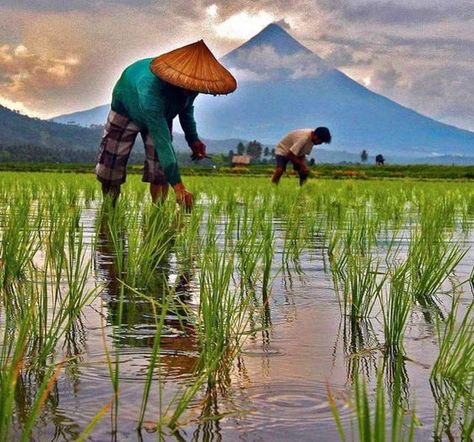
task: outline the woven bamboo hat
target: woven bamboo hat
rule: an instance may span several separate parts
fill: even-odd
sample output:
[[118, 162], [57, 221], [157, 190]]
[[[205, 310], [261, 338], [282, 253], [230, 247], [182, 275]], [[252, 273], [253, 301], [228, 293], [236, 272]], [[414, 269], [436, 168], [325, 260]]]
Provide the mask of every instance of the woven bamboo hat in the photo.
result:
[[208, 94], [227, 94], [233, 92], [237, 87], [237, 82], [230, 72], [220, 64], [206, 45], [202, 40], [185, 46], [159, 56], [153, 60], [150, 67], [151, 71], [161, 79], [171, 84], [185, 89]]

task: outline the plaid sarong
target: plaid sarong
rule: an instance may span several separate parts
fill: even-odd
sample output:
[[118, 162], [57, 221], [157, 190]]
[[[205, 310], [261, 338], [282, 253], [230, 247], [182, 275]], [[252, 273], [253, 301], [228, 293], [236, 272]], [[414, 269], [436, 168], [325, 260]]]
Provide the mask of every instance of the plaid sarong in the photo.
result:
[[142, 181], [162, 185], [167, 183], [164, 173], [153, 145], [152, 139], [147, 131], [141, 128], [130, 119], [111, 110], [108, 116], [107, 121], [97, 157], [96, 174], [98, 180], [104, 184], [113, 186], [120, 185], [126, 181], [126, 168], [129, 157], [137, 136], [139, 132], [142, 137], [145, 148], [145, 154], [144, 169]]

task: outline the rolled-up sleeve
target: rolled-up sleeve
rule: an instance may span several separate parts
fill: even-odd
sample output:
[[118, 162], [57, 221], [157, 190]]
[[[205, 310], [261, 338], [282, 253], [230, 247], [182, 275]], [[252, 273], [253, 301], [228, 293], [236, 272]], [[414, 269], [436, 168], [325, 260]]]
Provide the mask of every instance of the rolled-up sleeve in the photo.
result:
[[148, 109], [145, 114], [146, 116], [146, 124], [154, 145], [154, 147], [167, 180], [169, 184], [174, 185], [181, 182], [180, 174], [175, 152], [172, 143], [171, 137], [167, 120], [161, 111]]
[[187, 143], [190, 144], [195, 141], [199, 140], [199, 137], [197, 133], [196, 124], [194, 117], [194, 106], [192, 101], [184, 110], [179, 113], [179, 120], [182, 128], [184, 132]]

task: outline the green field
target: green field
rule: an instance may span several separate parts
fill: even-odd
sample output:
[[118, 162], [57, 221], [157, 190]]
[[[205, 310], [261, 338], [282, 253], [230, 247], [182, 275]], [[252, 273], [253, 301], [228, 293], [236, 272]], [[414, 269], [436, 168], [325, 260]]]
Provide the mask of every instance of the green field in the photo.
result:
[[[271, 168], [257, 167], [239, 176], [185, 176], [184, 181], [196, 199], [190, 215], [177, 207], [171, 195], [163, 205], [151, 205], [147, 187], [136, 174], [129, 177], [116, 207], [103, 200], [93, 174], [61, 173], [0, 172], [0, 440], [100, 440], [151, 437], [184, 440], [209, 438], [272, 437], [277, 433], [312, 438], [317, 430], [325, 440], [350, 440], [352, 430], [360, 440], [470, 440], [474, 433], [474, 301], [474, 185], [471, 167], [347, 167], [321, 165], [313, 168], [314, 177], [301, 189], [293, 177], [284, 177], [278, 187], [272, 186], [267, 176], [244, 176], [270, 173]], [[430, 181], [447, 177], [456, 181]], [[225, 169], [214, 174], [236, 173]]]
[[[436, 179], [470, 180], [474, 179], [474, 166], [416, 165], [398, 165], [372, 166], [356, 164], [350, 165], [326, 164], [318, 164], [310, 167], [312, 178], [359, 179], [384, 178], [388, 179], [409, 178], [438, 180]], [[233, 168], [222, 162], [217, 162], [214, 169], [213, 165], [205, 164], [181, 168], [184, 176], [271, 176], [273, 171], [273, 164]], [[94, 166], [90, 164], [45, 163], [17, 162], [13, 163], [4, 162], [0, 164], [0, 171], [50, 172], [81, 173], [93, 174]], [[129, 174], [142, 174], [142, 166], [133, 165], [129, 167]], [[289, 169], [288, 175], [296, 177], [296, 173]]]

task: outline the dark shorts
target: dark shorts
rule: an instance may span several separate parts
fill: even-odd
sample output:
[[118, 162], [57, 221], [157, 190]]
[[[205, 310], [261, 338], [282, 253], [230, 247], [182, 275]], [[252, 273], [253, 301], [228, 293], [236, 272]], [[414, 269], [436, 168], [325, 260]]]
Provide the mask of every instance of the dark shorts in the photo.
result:
[[290, 163], [290, 159], [284, 156], [280, 155], [276, 155], [275, 157], [276, 161], [276, 166], [279, 168], [283, 168], [281, 169], [286, 170], [286, 168], [289, 161]]
[[284, 156], [280, 155], [276, 155], [276, 165], [278, 168], [282, 168], [285, 172], [288, 163], [291, 162], [293, 165], [293, 170], [298, 171], [299, 171], [299, 166], [293, 163], [292, 162], [290, 159]]
[[126, 178], [126, 166], [137, 136], [140, 132], [145, 148], [145, 153], [144, 170], [142, 181], [162, 185], [167, 183], [164, 173], [153, 145], [152, 139], [149, 134], [130, 119], [113, 111], [110, 111], [104, 131], [97, 158], [96, 173], [97, 179], [101, 182], [108, 185], [119, 185], [125, 182]]

